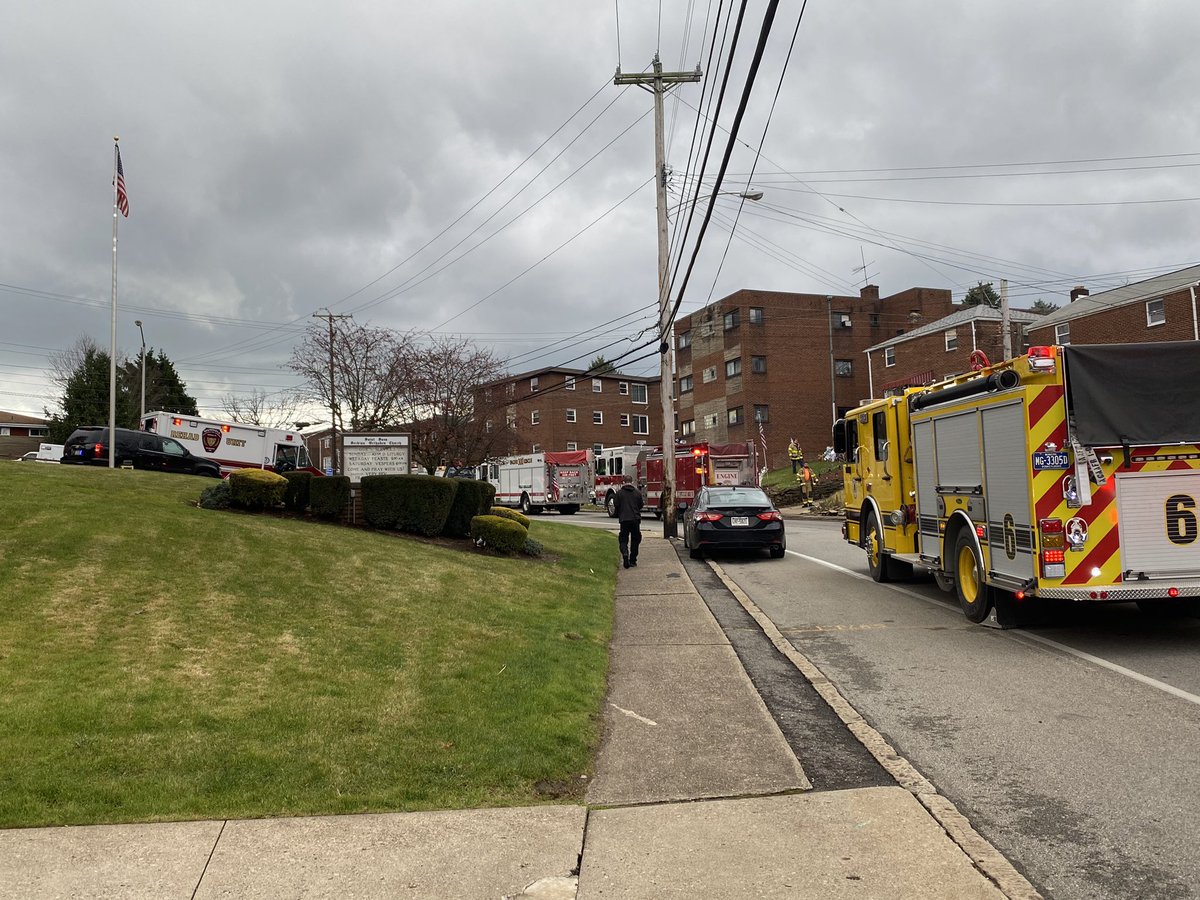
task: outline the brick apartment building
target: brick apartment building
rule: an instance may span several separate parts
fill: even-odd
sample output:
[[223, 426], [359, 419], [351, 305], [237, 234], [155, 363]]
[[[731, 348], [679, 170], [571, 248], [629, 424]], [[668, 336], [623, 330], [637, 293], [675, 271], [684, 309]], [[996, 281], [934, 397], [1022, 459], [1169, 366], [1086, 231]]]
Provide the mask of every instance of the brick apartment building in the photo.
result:
[[0, 411], [0, 460], [10, 460], [19, 458], [28, 452], [38, 450], [40, 443], [48, 441], [49, 420], [23, 414]]
[[662, 427], [659, 378], [635, 377], [617, 373], [591, 376], [578, 369], [549, 367], [510, 376], [481, 386], [476, 390], [486, 397], [482, 405], [493, 408], [503, 403], [508, 422], [518, 437], [510, 452], [527, 452], [596, 449], [601, 447], [642, 444], [656, 446], [661, 443]]
[[[971, 354], [978, 349], [993, 363], [1004, 360], [1002, 315], [1000, 311], [986, 306], [964, 307], [948, 316], [870, 347], [865, 352], [869, 383], [867, 396], [878, 396], [907, 387], [922, 385], [971, 370]], [[1028, 325], [1041, 320], [1043, 316], [1023, 310], [1010, 310], [1010, 352], [1017, 356], [1027, 348], [1024, 333]]]
[[870, 380], [864, 354], [867, 349], [955, 312], [950, 290], [915, 287], [881, 299], [877, 285], [867, 285], [857, 297], [740, 290], [680, 320], [675, 323], [678, 434], [683, 441], [709, 440], [717, 443], [758, 440], [758, 424], [761, 420], [768, 447], [768, 467], [786, 466], [788, 439], [795, 437], [808, 458], [815, 458], [829, 445], [835, 406], [842, 413], [870, 395]]
[[1090, 296], [1086, 288], [1078, 287], [1071, 292], [1071, 302], [1039, 320], [1027, 330], [1029, 345], [1132, 343], [1189, 340], [1200, 340], [1200, 320], [1197, 313], [1197, 299], [1200, 264]]

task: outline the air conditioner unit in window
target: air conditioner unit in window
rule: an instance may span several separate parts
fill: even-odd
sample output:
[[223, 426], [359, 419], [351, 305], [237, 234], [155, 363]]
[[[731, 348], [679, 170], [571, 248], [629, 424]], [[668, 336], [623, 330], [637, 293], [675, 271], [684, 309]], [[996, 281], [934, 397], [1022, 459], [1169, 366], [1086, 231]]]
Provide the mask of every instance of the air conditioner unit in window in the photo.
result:
[[844, 314], [837, 317], [836, 326], [840, 328], [850, 328], [852, 324], [850, 316]]

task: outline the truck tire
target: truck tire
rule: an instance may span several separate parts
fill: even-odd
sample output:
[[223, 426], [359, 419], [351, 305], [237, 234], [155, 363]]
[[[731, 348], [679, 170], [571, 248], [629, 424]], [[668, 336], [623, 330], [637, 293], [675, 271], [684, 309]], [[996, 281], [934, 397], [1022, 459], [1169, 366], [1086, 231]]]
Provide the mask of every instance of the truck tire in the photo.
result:
[[532, 506], [527, 494], [522, 494], [519, 503], [519, 509], [521, 513], [527, 516], [532, 514]]
[[882, 531], [876, 516], [873, 512], [869, 514], [862, 538], [863, 547], [866, 553], [869, 570], [873, 580], [878, 583], [886, 583], [892, 581], [892, 574], [889, 565], [890, 561], [883, 549], [884, 545]]
[[617, 511], [615, 505], [615, 492], [609, 491], [605, 498], [604, 505], [608, 515], [611, 518], [617, 518]]
[[969, 621], [977, 624], [984, 621], [991, 610], [993, 602], [993, 590], [984, 580], [982, 562], [976, 553], [970, 532], [963, 527], [957, 534], [952, 561], [956, 594], [964, 614]]

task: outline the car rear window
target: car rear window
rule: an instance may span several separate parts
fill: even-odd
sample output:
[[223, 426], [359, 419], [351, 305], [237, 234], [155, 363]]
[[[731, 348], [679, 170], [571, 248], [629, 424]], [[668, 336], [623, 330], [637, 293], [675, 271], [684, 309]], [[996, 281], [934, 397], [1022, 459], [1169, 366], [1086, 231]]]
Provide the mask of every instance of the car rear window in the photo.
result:
[[709, 504], [716, 506], [733, 505], [753, 505], [770, 506], [771, 504], [764, 492], [755, 489], [753, 490], [746, 490], [711, 492]]

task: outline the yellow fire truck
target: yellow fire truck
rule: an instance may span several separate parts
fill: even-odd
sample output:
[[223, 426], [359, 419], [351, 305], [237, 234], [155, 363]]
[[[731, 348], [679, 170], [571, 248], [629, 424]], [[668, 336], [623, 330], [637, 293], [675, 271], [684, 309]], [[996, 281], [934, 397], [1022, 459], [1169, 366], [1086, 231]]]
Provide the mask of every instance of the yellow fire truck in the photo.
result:
[[1196, 614], [1200, 607], [1200, 549], [1197, 502], [1200, 497], [1200, 344], [1191, 341], [1147, 344], [1032, 347], [1026, 355], [859, 406], [834, 423], [834, 450], [844, 454], [844, 538], [865, 550], [872, 578], [881, 582], [912, 573], [913, 566], [930, 570], [943, 590], [954, 591], [968, 620], [1007, 626], [1013, 624], [1015, 602], [1037, 597], [1090, 601], [1135, 601], [1146, 611]]

